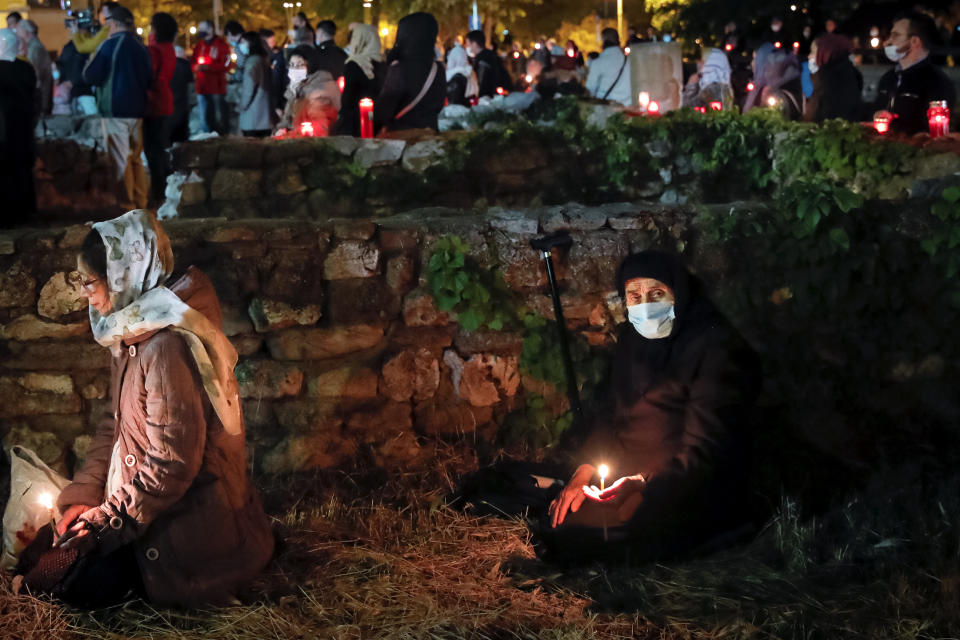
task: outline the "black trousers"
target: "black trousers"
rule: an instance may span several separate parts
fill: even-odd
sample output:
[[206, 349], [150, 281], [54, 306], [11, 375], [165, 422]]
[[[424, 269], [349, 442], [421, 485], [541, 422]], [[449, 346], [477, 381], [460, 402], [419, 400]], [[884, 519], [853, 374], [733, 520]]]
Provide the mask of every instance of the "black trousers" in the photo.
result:
[[163, 201], [167, 176], [170, 174], [170, 163], [168, 152], [170, 145], [169, 117], [162, 116], [160, 117], [151, 117], [143, 119], [144, 149], [150, 174], [150, 198], [155, 202]]

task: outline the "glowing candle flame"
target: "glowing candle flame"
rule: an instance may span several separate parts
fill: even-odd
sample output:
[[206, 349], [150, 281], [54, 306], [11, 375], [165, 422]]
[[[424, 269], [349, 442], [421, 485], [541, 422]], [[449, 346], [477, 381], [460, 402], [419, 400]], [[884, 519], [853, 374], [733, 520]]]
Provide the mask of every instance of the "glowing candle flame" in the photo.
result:
[[733, 45], [728, 43], [728, 44], [725, 45], [725, 50], [729, 52], [730, 51], [732, 51], [733, 47]]
[[337, 82], [340, 93], [343, 93], [345, 86], [345, 77], [343, 76], [339, 76], [337, 80]]
[[49, 510], [53, 510], [53, 498], [51, 494], [47, 492], [42, 492], [38, 497], [38, 501], [45, 509]]
[[651, 100], [647, 108], [648, 113], [655, 114], [659, 114], [660, 110], [660, 106], [657, 101]]
[[772, 96], [768, 98], [767, 103], [770, 107], [776, 107], [778, 103], [777, 99]]
[[782, 47], [782, 43], [778, 41], [774, 43], [774, 47], [778, 49], [779, 49]]
[[306, 121], [301, 123], [301, 135], [306, 136], [314, 136], [314, 130], [312, 122]]
[[506, 92], [503, 87], [497, 87], [496, 89], [496, 93], [499, 95], [504, 95], [507, 93]]
[[711, 100], [710, 105], [711, 110], [716, 111], [721, 111], [723, 107], [723, 105], [721, 101], [712, 101]]
[[601, 480], [605, 480], [609, 473], [609, 467], [605, 464], [601, 464], [598, 468], [598, 474]]
[[624, 53], [625, 55], [629, 55], [631, 51], [631, 48], [629, 47], [625, 47], [624, 49]]
[[572, 58], [576, 57], [575, 49], [569, 48], [566, 51], [568, 57]]
[[533, 77], [531, 74], [527, 74], [525, 77], [525, 81], [529, 84], [533, 82]]
[[518, 59], [520, 56], [520, 52], [518, 51], [514, 51], [513, 53], [513, 57], [514, 59]]
[[753, 82], [748, 82], [746, 86], [747, 91], [749, 92], [754, 90], [755, 86]]
[[645, 91], [640, 91], [638, 97], [638, 103], [641, 109], [646, 109], [650, 103], [650, 94]]

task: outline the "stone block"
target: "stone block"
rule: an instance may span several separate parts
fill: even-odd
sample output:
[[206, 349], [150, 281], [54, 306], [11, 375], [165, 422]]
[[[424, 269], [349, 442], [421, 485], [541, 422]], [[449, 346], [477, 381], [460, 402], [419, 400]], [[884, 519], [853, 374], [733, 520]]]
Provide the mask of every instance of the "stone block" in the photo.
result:
[[247, 360], [239, 363], [235, 368], [241, 398], [278, 398], [298, 395], [302, 386], [304, 376], [303, 372], [294, 365], [266, 360]]
[[69, 375], [62, 374], [38, 373], [30, 372], [16, 379], [19, 384], [28, 391], [47, 392], [59, 394], [72, 394], [74, 391], [73, 381]]
[[0, 355], [0, 366], [7, 369], [24, 370], [42, 370], [50, 368], [50, 362], [67, 363], [70, 368], [76, 370], [107, 369], [110, 365], [109, 350], [93, 342], [87, 343], [68, 342], [58, 343], [29, 343], [9, 342], [5, 345], [8, 353]]
[[443, 350], [453, 344], [453, 336], [458, 330], [458, 326], [454, 324], [435, 327], [410, 327], [402, 322], [393, 322], [387, 339], [391, 349], [427, 348], [437, 355], [441, 355]]
[[391, 257], [387, 260], [385, 277], [387, 285], [396, 296], [403, 296], [415, 285], [415, 262], [412, 256], [406, 254], [402, 254]]
[[263, 345], [263, 338], [255, 335], [236, 335], [229, 338], [231, 343], [237, 351], [238, 355], [242, 357], [251, 356], [260, 351]]
[[317, 324], [322, 314], [322, 307], [316, 304], [299, 307], [295, 307], [285, 303], [258, 298], [254, 298], [249, 305], [249, 315], [257, 332], [264, 332], [273, 331], [293, 326], [305, 326]]
[[27, 314], [18, 317], [12, 321], [0, 327], [0, 335], [5, 339], [23, 341], [43, 339], [65, 339], [90, 333], [89, 321], [85, 320], [81, 322], [65, 324], [45, 321], [31, 314]]
[[357, 411], [351, 414], [347, 422], [347, 427], [350, 432], [355, 434], [365, 443], [384, 442], [402, 432], [407, 431], [412, 428], [412, 412], [410, 403], [388, 402], [379, 407]]
[[261, 168], [266, 144], [260, 141], [228, 139], [221, 144], [218, 156], [218, 166], [230, 168], [245, 169], [256, 169]]
[[357, 452], [356, 443], [349, 439], [312, 434], [308, 435], [290, 435], [264, 456], [262, 466], [264, 472], [273, 474], [299, 472], [315, 469], [326, 469], [341, 466], [351, 459]]
[[267, 335], [267, 346], [273, 358], [280, 360], [312, 360], [336, 357], [377, 346], [383, 338], [384, 332], [382, 325], [354, 325], [334, 327], [327, 329], [288, 329]]
[[185, 207], [197, 205], [206, 202], [208, 194], [207, 191], [207, 185], [201, 181], [196, 181], [192, 182], [185, 182], [181, 185], [180, 196], [180, 204]]
[[351, 278], [363, 278], [379, 275], [380, 249], [373, 243], [351, 240], [341, 242], [330, 251], [324, 263], [324, 279], [331, 280]]
[[264, 165], [268, 167], [291, 161], [303, 164], [312, 162], [314, 157], [315, 142], [311, 139], [290, 139], [288, 140], [272, 140], [265, 142], [266, 150], [264, 161]]
[[62, 249], [70, 249], [79, 248], [91, 229], [90, 225], [82, 224], [68, 226], [65, 232], [58, 242], [58, 247]]
[[109, 375], [105, 373], [94, 371], [81, 371], [74, 373], [73, 378], [75, 388], [79, 389], [81, 396], [87, 400], [101, 400], [107, 397], [109, 382]]
[[345, 324], [361, 322], [376, 322], [397, 316], [400, 310], [400, 298], [393, 293], [383, 278], [353, 278], [341, 280], [331, 280], [328, 284], [327, 310], [329, 322], [333, 324]]
[[516, 357], [502, 357], [490, 354], [477, 354], [464, 361], [460, 360], [453, 351], [447, 350], [444, 355], [444, 362], [450, 369], [454, 387], [459, 397], [474, 407], [492, 406], [501, 400], [501, 390], [505, 398], [515, 395], [520, 383]]
[[415, 467], [424, 462], [430, 454], [432, 449], [421, 446], [414, 433], [406, 430], [395, 434], [383, 442], [372, 447], [373, 460], [375, 465], [384, 469], [405, 468]]
[[407, 146], [403, 152], [401, 164], [407, 170], [416, 173], [421, 173], [428, 168], [441, 162], [446, 154], [446, 147], [443, 139], [439, 137], [422, 140], [414, 143]]
[[568, 281], [581, 293], [608, 291], [615, 281], [615, 275], [621, 261], [629, 253], [629, 247], [625, 237], [612, 231], [599, 231], [590, 233], [574, 234], [574, 241], [567, 256], [566, 264]]
[[260, 195], [260, 184], [263, 174], [258, 170], [251, 170], [223, 168], [217, 170], [214, 176], [211, 189], [211, 199], [216, 200], [242, 200], [256, 197]]
[[299, 167], [296, 163], [288, 162], [280, 165], [272, 166], [268, 165], [264, 172], [265, 189], [268, 194], [287, 196], [304, 192], [308, 189], [303, 182]]
[[325, 298], [323, 281], [320, 275], [322, 268], [324, 255], [321, 251], [313, 250], [271, 249], [270, 253], [258, 264], [262, 284], [261, 293], [265, 297], [298, 305], [321, 304]]
[[418, 431], [427, 435], [436, 436], [457, 436], [474, 433], [480, 427], [493, 421], [493, 412], [491, 406], [475, 407], [467, 403], [436, 402], [418, 405], [415, 410], [415, 426]]
[[283, 225], [268, 229], [264, 235], [265, 243], [272, 248], [297, 249], [313, 249], [319, 245], [325, 247], [330, 239], [327, 231], [320, 231], [311, 223], [283, 221]]
[[60, 443], [64, 444], [72, 442], [77, 437], [84, 433], [86, 426], [83, 416], [78, 414], [43, 414], [24, 418], [32, 430], [39, 433], [46, 432], [54, 434]]
[[382, 250], [386, 252], [395, 251], [409, 251], [417, 248], [419, 241], [419, 233], [414, 229], [387, 229], [381, 228], [379, 237]]
[[220, 142], [215, 140], [206, 141], [186, 142], [175, 144], [172, 151], [172, 166], [174, 170], [197, 169], [211, 169], [217, 166]]
[[352, 155], [360, 145], [361, 139], [350, 136], [332, 136], [321, 139], [325, 147], [330, 148], [343, 155], [348, 157]]
[[355, 219], [332, 219], [328, 222], [333, 226], [333, 237], [338, 240], [359, 240], [363, 241], [370, 240], [375, 234], [377, 230], [377, 225], [373, 222], [369, 220]]
[[921, 154], [913, 161], [912, 171], [914, 179], [928, 179], [955, 175], [960, 173], [960, 156], [954, 152], [947, 153]]
[[74, 469], [78, 469], [82, 468], [87, 456], [93, 441], [93, 436], [84, 434], [76, 437], [73, 441], [71, 448], [75, 457]]
[[421, 327], [444, 326], [456, 320], [456, 314], [452, 312], [440, 311], [436, 309], [435, 303], [432, 295], [423, 289], [415, 289], [405, 296], [403, 302], [403, 316], [405, 324], [410, 327]]
[[375, 166], [390, 165], [395, 164], [400, 161], [407, 143], [403, 140], [387, 139], [363, 139], [353, 156], [354, 162], [367, 169]]
[[484, 353], [491, 353], [503, 355], [519, 355], [522, 351], [522, 338], [521, 334], [485, 329], [481, 329], [471, 332], [461, 331], [454, 337], [454, 345], [459, 353], [466, 355]]
[[[244, 309], [237, 304], [229, 302], [222, 302], [221, 307], [221, 317], [222, 315], [221, 327], [224, 334], [229, 337], [253, 332], [254, 326], [249, 317], [246, 309]], [[217, 290], [224, 290], [217, 286], [218, 283], [213, 284]]]
[[212, 243], [224, 243], [251, 242], [259, 239], [261, 235], [258, 230], [248, 225], [236, 224], [225, 224], [223, 225], [217, 225], [208, 230], [204, 235], [205, 240]]
[[359, 400], [377, 398], [378, 376], [373, 370], [365, 367], [341, 367], [309, 377], [307, 384], [307, 394], [312, 397]]
[[510, 210], [497, 207], [488, 210], [488, 214], [491, 216], [490, 225], [493, 229], [507, 233], [520, 235], [524, 234], [533, 235], [538, 232], [539, 224], [539, 220], [537, 216], [528, 211], [514, 210]]
[[12, 255], [15, 251], [15, 243], [13, 238], [5, 235], [0, 235], [0, 255]]
[[281, 428], [286, 431], [296, 433], [316, 432], [323, 433], [331, 433], [338, 432], [342, 424], [342, 420], [336, 415], [336, 404], [324, 398], [310, 398], [310, 399], [276, 402], [273, 406], [277, 421]]
[[72, 393], [57, 393], [46, 391], [33, 391], [28, 389], [15, 378], [6, 377], [0, 379], [0, 418], [46, 414], [65, 414], [80, 413], [82, 406], [80, 398]]
[[64, 460], [65, 444], [52, 432], [35, 432], [24, 424], [19, 424], [10, 429], [3, 439], [3, 448], [7, 450], [18, 445], [34, 451], [43, 461], [62, 474], [66, 475]]
[[381, 394], [397, 402], [410, 401], [421, 402], [434, 396], [439, 385], [439, 362], [430, 350], [422, 348], [418, 350], [404, 350], [386, 362], [383, 367], [380, 388]]
[[18, 262], [14, 264], [4, 272], [0, 273], [0, 307], [28, 307], [33, 306], [35, 299], [35, 293], [36, 281], [32, 274]]
[[564, 205], [549, 207], [541, 214], [541, 224], [545, 232], [551, 233], [564, 229], [574, 231], [592, 231], [605, 227], [608, 215], [601, 209], [594, 207], [588, 207], [575, 203], [569, 203]]

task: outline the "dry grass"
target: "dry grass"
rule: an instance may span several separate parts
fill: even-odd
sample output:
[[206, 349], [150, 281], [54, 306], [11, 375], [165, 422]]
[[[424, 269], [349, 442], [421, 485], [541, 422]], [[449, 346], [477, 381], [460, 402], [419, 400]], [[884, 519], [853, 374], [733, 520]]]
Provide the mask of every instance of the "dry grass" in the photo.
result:
[[188, 612], [156, 609], [140, 601], [96, 612], [75, 612], [36, 598], [11, 596], [8, 575], [0, 579], [0, 636], [14, 638], [187, 638], [490, 639], [548, 638], [558, 640], [622, 638], [676, 639], [777, 638], [956, 638], [960, 629], [960, 525], [960, 479], [944, 482], [938, 494], [919, 498], [901, 478], [902, 495], [865, 491], [863, 498], [817, 520], [801, 519], [794, 505], [787, 500], [765, 530], [749, 545], [689, 561], [642, 567], [590, 567], [561, 571], [536, 561], [524, 522], [473, 518], [441, 505], [458, 472], [474, 464], [471, 458], [448, 453], [432, 470], [384, 480], [374, 474], [327, 474], [290, 479], [265, 488], [265, 496], [285, 541], [284, 549], [247, 596], [247, 605], [224, 610]]

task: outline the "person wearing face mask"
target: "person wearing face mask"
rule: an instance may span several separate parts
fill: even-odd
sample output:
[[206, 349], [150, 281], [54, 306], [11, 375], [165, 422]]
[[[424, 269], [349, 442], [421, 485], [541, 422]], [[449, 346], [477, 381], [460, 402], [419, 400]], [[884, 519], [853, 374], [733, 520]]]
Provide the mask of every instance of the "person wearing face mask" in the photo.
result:
[[698, 63], [698, 72], [690, 75], [682, 93], [682, 107], [710, 107], [711, 102], [721, 102], [724, 108], [729, 109], [733, 107], [733, 91], [731, 85], [731, 70], [728, 59], [725, 53], [719, 49], [710, 48], [703, 51], [702, 58]]
[[169, 14], [160, 12], [153, 15], [151, 19], [151, 29], [148, 40], [148, 49], [152, 63], [153, 81], [149, 92], [143, 127], [144, 131], [144, 149], [150, 174], [150, 192], [153, 203], [163, 202], [166, 179], [170, 172], [167, 150], [170, 146], [170, 124], [174, 109], [174, 101], [171, 82], [176, 66], [176, 55], [173, 44], [178, 28], [176, 20]]
[[237, 46], [244, 56], [246, 61], [244, 66], [241, 93], [239, 103], [239, 125], [243, 135], [251, 137], [265, 137], [270, 135], [272, 129], [274, 94], [272, 73], [267, 52], [259, 32], [251, 32], [244, 33]]
[[[623, 558], [628, 552], [633, 560], [646, 561], [680, 554], [748, 521], [749, 442], [754, 403], [759, 387], [759, 361], [754, 352], [707, 298], [700, 282], [689, 273], [677, 256], [653, 250], [628, 256], [619, 267], [616, 284], [625, 302], [628, 321], [619, 327], [611, 378], [612, 410], [597, 417], [582, 446], [570, 458], [578, 467], [551, 505], [538, 534], [548, 559], [567, 561]], [[610, 473], [604, 490], [599, 490], [598, 465], [608, 465]]]
[[315, 138], [329, 135], [337, 121], [341, 102], [341, 94], [335, 78], [327, 71], [319, 68], [319, 61], [316, 49], [311, 46], [299, 46], [290, 53], [288, 72], [289, 85], [285, 93], [286, 105], [277, 128], [278, 132], [292, 130], [300, 133], [303, 122], [310, 122]]
[[858, 121], [861, 111], [861, 95], [863, 84], [862, 76], [849, 59], [852, 49], [852, 43], [844, 36], [836, 34], [826, 34], [816, 39], [811, 47], [808, 61], [813, 87], [812, 96], [805, 102], [803, 119], [808, 122], [822, 122], [827, 119], [839, 118], [853, 122]]
[[212, 22], [205, 20], [200, 23], [197, 32], [197, 41], [193, 51], [192, 64], [195, 77], [195, 89], [202, 118], [203, 131], [208, 133], [214, 131], [221, 135], [226, 134], [228, 123], [228, 116], [226, 98], [226, 76], [231, 62], [229, 45], [214, 33]]
[[892, 118], [891, 131], [912, 135], [930, 130], [926, 114], [931, 101], [947, 100], [948, 107], [952, 109], [956, 97], [955, 88], [947, 76], [931, 62], [929, 54], [936, 37], [936, 30], [932, 19], [915, 11], [897, 15], [884, 48], [884, 54], [897, 65], [884, 74], [878, 82], [877, 97], [874, 106], [874, 117], [881, 116]]

